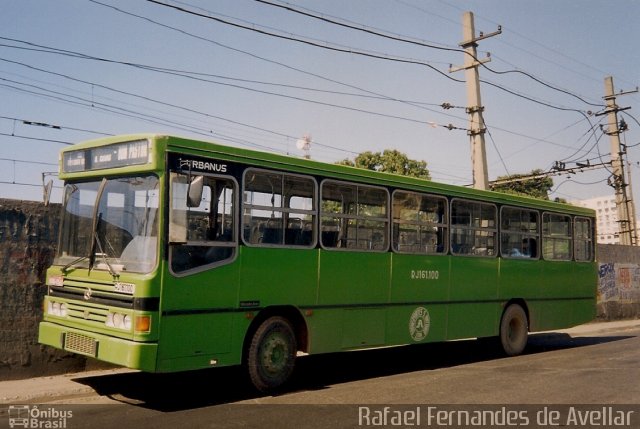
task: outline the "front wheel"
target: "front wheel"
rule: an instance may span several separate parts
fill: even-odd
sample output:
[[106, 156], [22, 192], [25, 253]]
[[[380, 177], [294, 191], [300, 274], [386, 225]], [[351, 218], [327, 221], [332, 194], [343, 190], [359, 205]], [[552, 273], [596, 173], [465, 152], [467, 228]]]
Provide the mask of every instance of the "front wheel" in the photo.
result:
[[500, 339], [502, 347], [506, 355], [511, 356], [515, 356], [521, 354], [527, 344], [528, 336], [528, 322], [526, 314], [522, 307], [517, 304], [511, 304], [504, 312], [501, 320], [500, 329]]
[[259, 391], [264, 392], [274, 390], [286, 382], [293, 372], [297, 350], [295, 334], [289, 320], [276, 316], [267, 319], [257, 329], [249, 346], [246, 363], [251, 382]]

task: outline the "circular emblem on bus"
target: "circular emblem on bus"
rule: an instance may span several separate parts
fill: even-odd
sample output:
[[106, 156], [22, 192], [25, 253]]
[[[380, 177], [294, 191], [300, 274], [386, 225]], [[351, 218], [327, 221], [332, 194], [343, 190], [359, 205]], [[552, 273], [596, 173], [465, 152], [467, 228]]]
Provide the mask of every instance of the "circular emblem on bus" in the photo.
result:
[[84, 293], [84, 299], [89, 301], [92, 295], [92, 290], [89, 288], [87, 288]]
[[414, 341], [421, 341], [427, 337], [429, 331], [430, 325], [430, 317], [428, 312], [426, 308], [422, 307], [417, 307], [413, 312], [410, 318], [409, 325], [409, 330], [411, 337]]

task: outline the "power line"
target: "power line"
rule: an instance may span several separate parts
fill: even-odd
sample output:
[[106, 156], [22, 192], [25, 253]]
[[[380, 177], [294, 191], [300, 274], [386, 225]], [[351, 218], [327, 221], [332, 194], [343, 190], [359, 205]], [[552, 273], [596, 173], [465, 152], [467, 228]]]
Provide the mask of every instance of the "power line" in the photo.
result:
[[[11, 185], [24, 186], [37, 187], [41, 188], [44, 186], [41, 184], [37, 184], [18, 182], [0, 181], [0, 184]], [[59, 189], [63, 189], [63, 187], [57, 186], [53, 186], [53, 188]]]
[[4, 136], [9, 137], [22, 139], [38, 141], [50, 142], [55, 143], [67, 145], [72, 145], [76, 143], [71, 142], [58, 140], [41, 138], [31, 137], [5, 133], [0, 133], [0, 136]]
[[[448, 79], [456, 82], [463, 83], [464, 81], [454, 78], [430, 64], [423, 61], [401, 58], [369, 53], [354, 49], [330, 46], [290, 36], [275, 33], [246, 25], [240, 24], [212, 16], [197, 12], [181, 7], [165, 3], [155, 0], [147, 0], [145, 1], [176, 10], [180, 12], [215, 21], [219, 23], [280, 39], [291, 41], [311, 46], [322, 49], [367, 57], [401, 63], [411, 64], [424, 66], [429, 68]], [[94, 0], [89, 1], [99, 3]]]
[[[88, 0], [91, 2], [146, 21], [197, 39], [211, 43], [224, 48], [228, 49], [271, 63], [299, 72], [355, 89], [366, 92], [370, 94], [381, 95], [377, 93], [332, 79], [327, 78], [323, 76], [293, 67], [286, 64], [268, 59], [246, 51], [240, 50], [200, 36], [193, 34], [181, 29], [157, 22], [147, 17], [122, 10], [113, 6], [102, 3], [96, 0]], [[491, 85], [506, 92], [526, 100], [539, 103], [539, 101], [511, 90], [506, 89], [500, 85], [491, 83]], [[193, 13], [204, 18], [215, 19], [207, 15], [197, 13]], [[448, 75], [444, 75], [449, 79], [458, 82], [464, 82], [464, 81], [452, 78]], [[395, 98], [382, 95], [382, 96], [391, 100], [403, 102]], [[458, 119], [464, 119], [455, 116], [440, 112], [435, 112], [448, 116], [452, 116]], [[176, 9], [175, 7], [159, 2], [155, 3]], [[393, 61], [393, 58], [381, 56], [379, 59], [388, 59]], [[254, 27], [248, 27], [245, 29], [253, 31]], [[327, 48], [320, 44], [319, 48]], [[184, 13], [190, 13], [186, 8]], [[544, 105], [551, 106], [551, 102]], [[432, 109], [424, 108], [427, 110], [433, 111]], [[420, 64], [427, 65], [425, 62]], [[574, 111], [580, 112], [578, 109]], [[457, 51], [464, 52], [462, 50]], [[571, 111], [571, 109], [566, 110]]]
[[[395, 41], [433, 49], [454, 52], [465, 52], [458, 48], [452, 48], [423, 42], [415, 40], [410, 40], [404, 37], [380, 32], [363, 25], [353, 25], [346, 23], [342, 20], [340, 21], [304, 11], [300, 9], [293, 7], [288, 3], [285, 5], [265, 0], [254, 0], [254, 1], [289, 11], [298, 14], [325, 22], [346, 28], [363, 32], [380, 37]], [[156, 3], [160, 3], [155, 0], [147, 0]]]
[[[578, 64], [582, 67], [586, 67], [598, 72], [601, 75], [606, 75], [610, 73], [596, 68], [591, 64], [578, 60], [566, 54], [566, 53], [545, 45], [538, 40], [535, 39], [522, 34], [509, 27], [503, 27], [503, 30], [506, 30], [520, 37], [530, 43], [532, 43]], [[545, 57], [540, 56], [532, 52], [517, 46], [512, 45], [501, 39], [498, 41], [530, 55], [541, 60], [557, 66], [580, 76], [588, 78], [595, 81], [596, 79], [569, 68], [565, 66], [552, 61]], [[455, 24], [454, 21], [412, 5], [407, 5], [405, 2], [405, 5], [410, 6], [422, 11], [424, 13], [437, 16]], [[466, 9], [461, 8], [444, 0], [438, 0], [442, 3], [463, 13]], [[495, 25], [498, 25], [498, 23], [488, 18], [477, 15], [484, 20]], [[399, 0], [396, 0], [398, 3], [404, 3]]]
[[[459, 129], [465, 130], [464, 128], [456, 127], [450, 124], [446, 125], [437, 123], [432, 121], [426, 121], [410, 118], [404, 116], [394, 115], [368, 110], [310, 99], [251, 88], [233, 84], [222, 83], [183, 74], [176, 72], [172, 72], [167, 69], [156, 68], [152, 66], [146, 66], [137, 64], [105, 59], [96, 57], [86, 56], [82, 53], [82, 58], [108, 62], [135, 67], [150, 71], [154, 71], [196, 80], [260, 93], [299, 101], [361, 113], [387, 118], [433, 126], [446, 128], [450, 130]], [[73, 80], [107, 89], [128, 95], [134, 94], [118, 90], [97, 84], [73, 78]], [[207, 116], [212, 116], [207, 114], [184, 107], [179, 107], [171, 103], [159, 102], [159, 103]], [[41, 69], [18, 62], [0, 58], [0, 61], [3, 61], [21, 65], [41, 71]], [[148, 97], [133, 95], [149, 101], [157, 101]], [[69, 76], [51, 72], [53, 74], [67, 77]], [[0, 80], [8, 80], [1, 78]]]
[[[168, 106], [204, 116], [223, 120], [232, 123], [278, 135], [293, 139], [298, 139], [296, 137], [254, 126], [240, 122], [198, 111], [190, 108], [156, 100], [152, 98], [129, 92], [120, 90], [103, 85], [76, 78], [60, 73], [50, 71], [19, 62], [0, 58], [0, 61], [3, 61], [19, 65], [42, 72], [55, 75], [79, 82], [98, 87], [122, 94], [138, 98], [155, 103]], [[497, 130], [538, 142], [544, 142], [555, 146], [572, 149], [571, 147], [545, 139], [542, 139], [499, 127], [494, 126], [493, 129]], [[344, 149], [331, 146], [314, 141], [314, 144], [332, 149], [338, 150], [353, 154], [358, 153]], [[421, 121], [421, 123], [433, 126], [439, 124], [427, 121]], [[439, 125], [444, 128], [461, 129], [448, 125]], [[124, 116], [131, 116], [120, 113], [114, 112]], [[81, 104], [86, 107], [91, 107], [87, 104]], [[62, 101], [71, 102], [68, 100], [62, 99]], [[58, 97], [47, 96], [54, 99]], [[90, 103], [89, 99], [84, 101]], [[134, 116], [133, 117], [137, 119], [141, 119]]]
[[3, 119], [21, 122], [26, 125], [38, 126], [47, 128], [58, 129], [62, 130], [63, 129], [84, 132], [89, 133], [106, 136], [111, 136], [114, 134], [97, 131], [79, 128], [70, 127], [66, 126], [54, 125], [46, 123], [24, 119], [2, 116], [0, 116], [0, 119]]
[[[453, 52], [460, 52], [467, 55], [471, 55], [467, 52], [458, 48], [452, 48], [439, 46], [388, 34], [373, 30], [365, 26], [358, 26], [349, 24], [332, 19], [307, 12], [293, 7], [288, 4], [286, 6], [267, 0], [254, 0], [254, 1], [276, 7], [308, 17], [332, 24], [384, 38], [427, 48]], [[485, 64], [481, 63], [483, 67], [493, 73], [501, 75], [506, 74], [520, 74], [529, 78], [542, 85], [554, 90], [576, 98], [586, 104], [594, 106], [601, 107], [603, 104], [596, 104], [589, 102], [580, 96], [568, 91], [548, 83], [530, 73], [517, 69], [502, 71], [498, 71], [491, 68]], [[146, 0], [153, 3], [167, 5], [156, 0]], [[473, 57], [475, 61], [480, 62], [477, 58]]]
[[88, 0], [91, 2], [109, 8], [118, 12], [150, 23], [179, 33], [198, 40], [209, 43], [222, 48], [262, 61], [282, 67], [289, 70], [319, 79], [328, 82], [342, 86], [360, 91], [364, 93], [382, 97], [392, 101], [402, 102], [402, 101], [392, 97], [351, 84], [334, 79], [312, 72], [261, 56], [254, 53], [229, 46], [208, 38], [203, 37], [176, 27], [161, 23], [148, 17], [123, 10], [114, 6], [102, 3], [96, 0]]
[[0, 158], [0, 161], [4, 161], [17, 163], [34, 164], [52, 166], [56, 166], [59, 164], [55, 163], [41, 162], [37, 161], [27, 160], [14, 159], [10, 158]]
[[[133, 67], [144, 70], [167, 74], [224, 86], [228, 86], [250, 91], [315, 103], [323, 103], [318, 101], [277, 93], [270, 92], [248, 87], [237, 85], [201, 78], [198, 76], [214, 77], [228, 80], [299, 89], [311, 91], [350, 96], [375, 98], [398, 102], [409, 105], [440, 114], [460, 119], [453, 115], [449, 115], [424, 106], [437, 106], [445, 109], [456, 108], [462, 108], [459, 106], [454, 106], [449, 103], [430, 103], [419, 101], [413, 101], [403, 100], [387, 96], [381, 95], [368, 91], [371, 95], [366, 95], [316, 89], [312, 88], [275, 83], [235, 78], [207, 73], [181, 70], [104, 58], [58, 48], [50, 47], [22, 40], [0, 37], [0, 40], [9, 40], [13, 42], [21, 43], [43, 49], [26, 48], [10, 45], [0, 44], [1, 47], [13, 48], [60, 55], [81, 59], [91, 60]], [[23, 65], [25, 63], [17, 63]], [[4, 61], [11, 62], [5, 59]]]

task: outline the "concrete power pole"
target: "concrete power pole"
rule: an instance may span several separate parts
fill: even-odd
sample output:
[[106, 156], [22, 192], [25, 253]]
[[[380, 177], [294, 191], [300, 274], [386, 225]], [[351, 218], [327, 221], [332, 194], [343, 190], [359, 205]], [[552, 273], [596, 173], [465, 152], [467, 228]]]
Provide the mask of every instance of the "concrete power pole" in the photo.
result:
[[[614, 91], [613, 78], [609, 76], [605, 78], [605, 94], [604, 99], [607, 105], [606, 109], [599, 115], [607, 115], [607, 120], [609, 127], [605, 132], [610, 136], [612, 167], [613, 173], [611, 186], [615, 188], [615, 193], [619, 227], [619, 232], [620, 244], [627, 245], [637, 245], [638, 241], [635, 216], [635, 209], [633, 200], [629, 196], [629, 190], [624, 171], [624, 163], [623, 156], [626, 151], [621, 149], [620, 134], [625, 130], [620, 128], [617, 116], [618, 111], [626, 110], [629, 108], [620, 108], [616, 103], [616, 96]], [[616, 95], [622, 95], [630, 93], [620, 93]]]
[[484, 134], [486, 130], [483, 115], [484, 108], [481, 101], [480, 87], [478, 67], [483, 63], [491, 61], [489, 57], [483, 60], [477, 60], [477, 42], [481, 40], [501, 33], [501, 28], [496, 32], [486, 35], [482, 33], [476, 38], [475, 34], [474, 15], [469, 11], [463, 14], [463, 41], [459, 44], [465, 51], [465, 61], [463, 66], [450, 69], [450, 73], [465, 69], [465, 76], [467, 87], [468, 106], [466, 110], [470, 117], [470, 124], [468, 134], [470, 136], [473, 174], [473, 187], [477, 189], [488, 189], [489, 185]]

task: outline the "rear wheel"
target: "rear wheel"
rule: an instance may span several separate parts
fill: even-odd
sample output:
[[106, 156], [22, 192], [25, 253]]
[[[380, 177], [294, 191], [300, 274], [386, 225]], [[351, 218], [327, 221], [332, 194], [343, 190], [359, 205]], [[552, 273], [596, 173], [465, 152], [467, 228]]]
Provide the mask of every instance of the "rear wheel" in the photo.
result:
[[284, 318], [276, 316], [267, 319], [258, 327], [249, 346], [247, 357], [247, 368], [252, 383], [259, 391], [264, 392], [274, 390], [286, 382], [293, 372], [297, 350], [295, 334], [290, 322]]
[[517, 304], [511, 304], [504, 312], [501, 320], [500, 329], [500, 341], [505, 354], [509, 356], [513, 356], [521, 354], [527, 344], [528, 336], [528, 322], [526, 314], [523, 308]]

